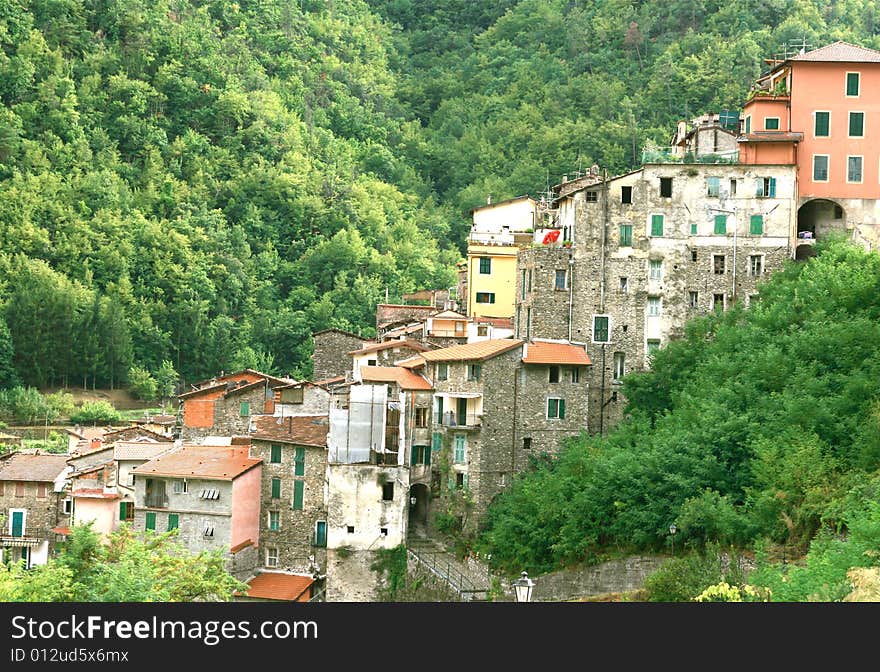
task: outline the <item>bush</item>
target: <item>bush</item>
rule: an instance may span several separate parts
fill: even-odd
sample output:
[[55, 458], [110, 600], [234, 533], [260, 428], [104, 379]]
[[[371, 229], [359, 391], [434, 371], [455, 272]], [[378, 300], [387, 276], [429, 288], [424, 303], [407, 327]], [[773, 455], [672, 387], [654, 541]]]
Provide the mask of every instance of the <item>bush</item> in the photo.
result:
[[147, 369], [138, 366], [134, 366], [129, 369], [128, 377], [129, 389], [136, 398], [147, 401], [155, 399], [157, 395], [157, 382]]
[[105, 424], [121, 421], [121, 414], [107, 401], [99, 400], [101, 401], [84, 402], [78, 411], [70, 415], [70, 421], [79, 424]]
[[648, 594], [647, 600], [653, 602], [685, 602], [692, 601], [710, 586], [719, 582], [722, 577], [717, 557], [694, 555], [669, 559], [655, 572], [647, 577], [644, 587]]

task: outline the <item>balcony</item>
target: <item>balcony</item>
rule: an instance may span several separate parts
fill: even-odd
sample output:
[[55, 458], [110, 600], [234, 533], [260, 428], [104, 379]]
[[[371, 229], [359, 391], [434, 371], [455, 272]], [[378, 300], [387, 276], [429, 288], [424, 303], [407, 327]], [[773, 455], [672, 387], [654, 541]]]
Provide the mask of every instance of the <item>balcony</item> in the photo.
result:
[[464, 330], [435, 330], [437, 329], [429, 331], [429, 336], [433, 337], [442, 338], [467, 338], [467, 332]]
[[168, 508], [168, 499], [163, 495], [147, 495], [144, 499], [144, 506], [148, 508]]
[[668, 163], [689, 164], [734, 164], [739, 163], [739, 151], [735, 150], [699, 155], [678, 147], [658, 147], [650, 149], [644, 149], [642, 156], [642, 164], [664, 164]]
[[452, 411], [446, 411], [441, 418], [434, 417], [434, 424], [446, 427], [450, 427], [467, 429], [478, 428], [481, 426], [482, 415], [474, 413], [456, 413]]

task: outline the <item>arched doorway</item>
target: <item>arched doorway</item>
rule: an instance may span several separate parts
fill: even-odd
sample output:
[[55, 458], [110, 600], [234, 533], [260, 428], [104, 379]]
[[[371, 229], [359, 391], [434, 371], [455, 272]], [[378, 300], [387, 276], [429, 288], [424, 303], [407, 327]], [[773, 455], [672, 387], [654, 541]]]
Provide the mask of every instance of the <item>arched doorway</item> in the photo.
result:
[[795, 258], [799, 260], [815, 256], [814, 246], [816, 241], [834, 231], [846, 231], [846, 213], [841, 205], [832, 200], [819, 198], [807, 201], [798, 209], [797, 222], [797, 237], [795, 253]]
[[428, 508], [429, 502], [429, 490], [427, 485], [422, 483], [416, 483], [411, 486], [409, 494], [409, 529], [411, 534], [424, 535], [427, 531]]

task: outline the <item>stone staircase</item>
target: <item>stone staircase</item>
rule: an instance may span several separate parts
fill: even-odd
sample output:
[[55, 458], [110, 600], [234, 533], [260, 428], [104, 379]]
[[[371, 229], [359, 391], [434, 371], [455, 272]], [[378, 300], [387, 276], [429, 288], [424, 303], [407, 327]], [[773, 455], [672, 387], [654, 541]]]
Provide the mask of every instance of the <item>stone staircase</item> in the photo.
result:
[[462, 601], [481, 601], [487, 599], [490, 583], [489, 572], [472, 561], [463, 562], [447, 550], [443, 543], [422, 533], [417, 532], [410, 535], [407, 547], [408, 557], [412, 571], [425, 573], [443, 584]]

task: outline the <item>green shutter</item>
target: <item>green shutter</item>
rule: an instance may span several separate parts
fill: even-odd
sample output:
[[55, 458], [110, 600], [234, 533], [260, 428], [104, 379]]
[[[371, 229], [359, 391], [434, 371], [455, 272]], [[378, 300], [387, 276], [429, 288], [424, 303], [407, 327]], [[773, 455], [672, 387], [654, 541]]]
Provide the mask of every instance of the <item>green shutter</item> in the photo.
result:
[[632, 224], [621, 224], [619, 228], [619, 247], [630, 247], [632, 244]]
[[145, 515], [145, 530], [156, 530], [156, 512], [147, 512]]
[[432, 436], [432, 450], [436, 451], [440, 451], [442, 447], [442, 434], [439, 432], [434, 432]]
[[431, 449], [427, 445], [422, 447], [423, 454], [424, 464], [429, 466], [431, 463]]
[[750, 234], [755, 235], [763, 235], [763, 215], [752, 215], [750, 218]]
[[411, 466], [419, 464], [420, 460], [419, 459], [420, 446], [413, 445], [411, 449]]
[[557, 400], [552, 398], [548, 399], [547, 406], [547, 418], [555, 418], [557, 415]]
[[294, 475], [299, 476], [304, 476], [305, 460], [305, 447], [296, 447], [295, 452], [295, 464]]
[[651, 236], [663, 236], [664, 216], [662, 215], [652, 215], [651, 220]]
[[271, 445], [270, 456], [270, 463], [281, 463], [281, 445]]
[[769, 180], [769, 191], [768, 196], [772, 198], [776, 196], [776, 178], [771, 177]]
[[120, 502], [120, 508], [119, 519], [125, 521], [127, 516], [127, 510], [128, 502]]
[[304, 481], [298, 480], [294, 482], [293, 509], [296, 510], [303, 510], [304, 486]]
[[815, 116], [814, 135], [818, 137], [829, 137], [830, 116], [830, 112], [816, 112]]
[[463, 474], [462, 477], [462, 484], [463, 488], [467, 488], [469, 483], [469, 478], [468, 474]]
[[240, 407], [240, 414], [243, 418], [244, 417], [249, 415], [249, 402], [241, 402]]
[[281, 479], [273, 478], [271, 481], [271, 497], [276, 499], [281, 497]]
[[12, 512], [12, 522], [11, 537], [22, 537], [24, 529], [24, 512], [20, 511]]
[[559, 403], [559, 416], [557, 416], [561, 419], [565, 419], [565, 400], [560, 398]]
[[315, 546], [320, 547], [326, 547], [327, 537], [327, 525], [326, 521], [317, 521], [316, 525], [315, 534]]
[[849, 115], [849, 135], [853, 137], [861, 137], [864, 133], [864, 113], [852, 112]]
[[169, 514], [168, 519], [167, 530], [170, 531], [179, 528], [179, 514]]
[[859, 96], [859, 73], [847, 73], [846, 78], [846, 96]]
[[745, 133], [747, 134], [751, 133], [751, 116], [747, 116], [745, 122]]
[[726, 234], [727, 215], [723, 214], [719, 214], [714, 216], [714, 234]]
[[697, 235], [698, 231], [697, 228], [697, 224], [696, 222], [692, 222], [690, 226], [690, 229], [691, 235]]

